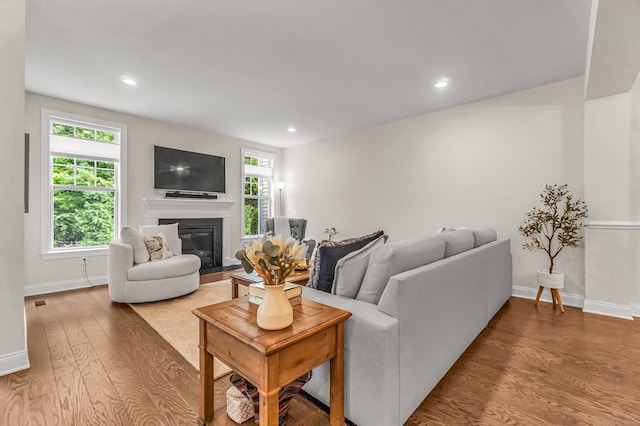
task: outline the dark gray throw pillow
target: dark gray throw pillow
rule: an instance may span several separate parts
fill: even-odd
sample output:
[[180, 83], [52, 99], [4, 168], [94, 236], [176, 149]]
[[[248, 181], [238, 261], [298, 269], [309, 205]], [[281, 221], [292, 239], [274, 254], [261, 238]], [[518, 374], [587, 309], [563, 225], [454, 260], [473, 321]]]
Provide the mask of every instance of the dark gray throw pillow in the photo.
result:
[[308, 286], [320, 290], [331, 293], [334, 279], [336, 263], [343, 257], [352, 252], [360, 249], [384, 234], [382, 230], [374, 233], [359, 237], [334, 242], [334, 241], [322, 243], [317, 249], [312, 270], [309, 281]]

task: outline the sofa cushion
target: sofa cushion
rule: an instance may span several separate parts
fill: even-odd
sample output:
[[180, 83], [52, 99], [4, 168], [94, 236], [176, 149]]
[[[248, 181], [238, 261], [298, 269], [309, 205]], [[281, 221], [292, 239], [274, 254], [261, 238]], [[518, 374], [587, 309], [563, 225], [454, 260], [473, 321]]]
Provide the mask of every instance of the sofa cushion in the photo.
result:
[[497, 233], [494, 229], [490, 228], [481, 228], [479, 229], [474, 229], [472, 230], [474, 237], [474, 248], [497, 240]]
[[143, 235], [144, 242], [149, 252], [150, 260], [153, 262], [157, 261], [164, 260], [173, 256], [171, 251], [168, 247], [168, 244], [166, 238], [163, 233], [159, 233], [152, 236]]
[[185, 276], [193, 273], [199, 270], [200, 266], [200, 260], [196, 255], [187, 254], [172, 257], [160, 262], [151, 262], [135, 265], [127, 271], [127, 278], [131, 281], [136, 281], [157, 280]]
[[333, 282], [332, 293], [341, 296], [351, 298], [355, 298], [362, 283], [366, 270], [370, 256], [375, 248], [386, 243], [387, 235], [382, 235], [362, 248], [348, 254], [336, 262], [334, 281]]
[[445, 253], [445, 241], [437, 237], [418, 237], [377, 247], [371, 255], [363, 281], [355, 299], [377, 304], [383, 291], [391, 276], [442, 259]]
[[372, 241], [383, 235], [384, 231], [377, 231], [377, 232], [363, 236], [335, 242], [331, 241], [323, 243], [318, 247], [314, 261], [313, 268], [310, 275], [309, 286], [327, 292], [331, 292], [334, 280], [335, 268], [337, 261], [348, 254], [365, 246]]
[[144, 235], [151, 236], [156, 235], [159, 233], [163, 233], [167, 240], [169, 249], [173, 255], [177, 255], [181, 254], [181, 247], [182, 245], [178, 233], [178, 223], [172, 223], [174, 224], [156, 225], [140, 225], [140, 232]]
[[467, 229], [459, 229], [452, 232], [445, 232], [436, 236], [436, 237], [444, 240], [446, 245], [444, 257], [449, 257], [474, 248], [474, 235], [472, 231]]
[[144, 241], [141, 233], [129, 227], [123, 227], [120, 233], [120, 238], [122, 242], [127, 244], [131, 246], [133, 250], [133, 255], [134, 263], [138, 264], [148, 262], [150, 258], [149, 253]]

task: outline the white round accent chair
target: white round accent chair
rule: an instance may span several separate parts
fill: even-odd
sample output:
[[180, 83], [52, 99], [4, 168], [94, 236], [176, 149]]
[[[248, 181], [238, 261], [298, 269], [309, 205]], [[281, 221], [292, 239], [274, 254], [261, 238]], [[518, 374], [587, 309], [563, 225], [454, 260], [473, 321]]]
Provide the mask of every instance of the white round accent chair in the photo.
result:
[[[182, 254], [182, 242], [178, 236], [177, 223], [168, 225], [148, 226], [141, 226], [139, 232], [131, 228], [122, 228], [119, 239], [112, 240], [109, 244], [108, 257], [108, 284], [110, 296], [114, 302], [125, 303], [139, 303], [150, 302], [178, 297], [195, 291], [199, 285], [199, 271], [201, 264], [200, 257], [190, 254]], [[164, 235], [172, 256], [161, 260], [151, 260], [143, 235], [152, 236], [160, 234]]]

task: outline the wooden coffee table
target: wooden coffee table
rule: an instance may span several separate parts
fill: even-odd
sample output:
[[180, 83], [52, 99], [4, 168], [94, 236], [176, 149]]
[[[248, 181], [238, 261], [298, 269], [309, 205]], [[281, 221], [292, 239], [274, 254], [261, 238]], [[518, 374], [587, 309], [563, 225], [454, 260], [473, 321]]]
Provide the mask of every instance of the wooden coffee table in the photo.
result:
[[[238, 285], [248, 286], [253, 283], [256, 283], [264, 281], [259, 276], [252, 274], [248, 274], [243, 271], [235, 272], [229, 274], [230, 279], [231, 277], [232, 298], [238, 298]], [[303, 286], [307, 284], [310, 274], [310, 268], [307, 270], [293, 273], [286, 278], [286, 282], [289, 282]]]
[[213, 425], [214, 405], [213, 355], [258, 387], [261, 425], [273, 426], [278, 424], [279, 407], [278, 398], [280, 389], [315, 367], [330, 360], [330, 417], [332, 426], [344, 425], [344, 322], [351, 316], [350, 312], [317, 303], [303, 298], [301, 304], [294, 306], [292, 325], [282, 330], [268, 331], [258, 327], [256, 321], [257, 305], [248, 302], [248, 298], [244, 296], [229, 301], [199, 308], [192, 311], [200, 320], [200, 398], [199, 419], [202, 424]]

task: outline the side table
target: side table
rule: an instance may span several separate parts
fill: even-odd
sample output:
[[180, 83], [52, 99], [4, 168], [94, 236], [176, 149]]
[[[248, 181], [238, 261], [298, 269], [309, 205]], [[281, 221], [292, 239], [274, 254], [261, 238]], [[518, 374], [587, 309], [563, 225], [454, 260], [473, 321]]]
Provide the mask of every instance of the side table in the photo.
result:
[[269, 331], [258, 328], [256, 321], [257, 305], [248, 302], [248, 298], [244, 296], [232, 300], [195, 309], [191, 311], [200, 319], [200, 398], [199, 419], [201, 423], [211, 425], [214, 417], [213, 397], [214, 393], [213, 366], [213, 355], [258, 387], [261, 425], [278, 426], [278, 396], [281, 388], [320, 364], [330, 360], [330, 417], [332, 426], [344, 425], [344, 322], [351, 316], [350, 312], [317, 303], [303, 298], [301, 304], [295, 306], [293, 324], [283, 330]]

